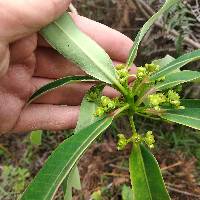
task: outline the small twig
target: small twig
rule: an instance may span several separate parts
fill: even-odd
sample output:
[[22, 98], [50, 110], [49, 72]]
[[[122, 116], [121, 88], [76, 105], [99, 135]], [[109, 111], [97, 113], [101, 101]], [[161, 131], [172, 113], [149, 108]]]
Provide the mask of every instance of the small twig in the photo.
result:
[[173, 164], [165, 167], [161, 168], [162, 171], [170, 169], [178, 166], [184, 164], [180, 161], [178, 162]]
[[78, 11], [77, 10], [72, 3], [70, 3], [69, 8], [72, 13], [78, 15]]
[[117, 166], [119, 165], [110, 164], [109, 166], [113, 168], [119, 169], [120, 170], [129, 171], [129, 169], [125, 167]]
[[[142, 0], [134, 0], [135, 4], [137, 5], [137, 4], [141, 4], [140, 8], [139, 6], [138, 6], [139, 10], [142, 5], [143, 9], [141, 11], [147, 19], [151, 16], [155, 14], [155, 12], [147, 3]], [[188, 44], [196, 48], [200, 48], [200, 43], [197, 42], [188, 37], [184, 37], [183, 41]], [[172, 36], [178, 37], [179, 35], [179, 34], [176, 30], [172, 29], [174, 30], [168, 30], [169, 34], [174, 35]], [[162, 23], [158, 22], [155, 22], [155, 25], [160, 28], [163, 29], [167, 30], [167, 26], [166, 28]], [[144, 10], [144, 9], [147, 11], [146, 13]]]
[[187, 196], [192, 196], [193, 197], [200, 198], [200, 195], [193, 194], [189, 192], [184, 191], [171, 187], [166, 184], [166, 185], [168, 189], [168, 190], [178, 193], [180, 193]]
[[122, 174], [114, 173], [103, 173], [104, 176], [108, 176], [117, 177], [129, 178], [129, 175]]

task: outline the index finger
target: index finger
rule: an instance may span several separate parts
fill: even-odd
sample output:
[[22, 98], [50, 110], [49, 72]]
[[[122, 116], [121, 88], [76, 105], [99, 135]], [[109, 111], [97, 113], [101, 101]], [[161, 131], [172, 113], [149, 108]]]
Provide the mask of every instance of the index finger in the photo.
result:
[[[72, 17], [75, 23], [78, 27], [79, 29], [85, 33], [94, 40], [108, 53], [111, 58], [112, 59], [121, 62], [125, 62], [128, 57], [129, 52], [133, 44], [132, 40], [123, 34], [107, 26], [79, 15], [71, 14]], [[38, 45], [41, 46], [45, 47], [49, 47], [49, 46], [44, 40], [39, 37], [38, 41]]]

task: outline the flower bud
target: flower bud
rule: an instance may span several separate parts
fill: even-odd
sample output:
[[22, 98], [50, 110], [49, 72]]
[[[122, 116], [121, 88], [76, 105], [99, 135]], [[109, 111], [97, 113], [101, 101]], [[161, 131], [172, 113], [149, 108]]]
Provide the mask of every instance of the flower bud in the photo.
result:
[[101, 103], [103, 107], [106, 107], [110, 102], [111, 101], [109, 97], [105, 96], [102, 96], [101, 99]]
[[136, 135], [135, 135], [132, 137], [134, 142], [136, 143], [140, 143], [142, 141], [142, 137], [138, 134]]
[[145, 138], [144, 139], [145, 142], [149, 148], [153, 148], [154, 146], [155, 141], [152, 131], [148, 131], [146, 134]]
[[164, 76], [160, 77], [157, 79], [155, 80], [158, 82], [164, 81], [166, 78], [167, 77]]
[[117, 72], [120, 78], [128, 78], [129, 74], [127, 69], [120, 69], [122, 70], [118, 70]]
[[126, 65], [124, 64], [119, 64], [115, 66], [116, 71], [117, 70], [120, 70], [126, 68]]
[[96, 100], [98, 97], [98, 93], [96, 92], [91, 91], [87, 96], [87, 100], [92, 102]]
[[159, 70], [160, 68], [160, 66], [156, 64], [150, 63], [152, 64], [145, 64], [145, 67], [147, 71], [151, 74]]
[[101, 117], [104, 113], [104, 111], [105, 113], [104, 108], [100, 107], [97, 107], [95, 114], [95, 116]]
[[165, 95], [161, 93], [156, 93], [158, 94], [153, 94], [148, 96], [149, 101], [150, 105], [154, 107], [158, 106], [163, 103], [166, 102], [166, 96]]
[[112, 110], [115, 109], [116, 105], [115, 107], [115, 102], [114, 101], [110, 101], [107, 106], [108, 108]]
[[119, 150], [123, 150], [128, 143], [128, 142], [124, 135], [122, 134], [118, 134], [118, 138], [119, 138], [117, 145], [117, 149]]
[[168, 93], [168, 100], [170, 104], [171, 102], [171, 104], [176, 106], [177, 107], [181, 106], [180, 105], [180, 97], [178, 93], [172, 90], [169, 90]]
[[137, 75], [136, 73], [137, 78], [141, 79], [145, 77], [147, 75], [147, 71], [146, 68], [142, 67], [138, 67], [137, 70]]

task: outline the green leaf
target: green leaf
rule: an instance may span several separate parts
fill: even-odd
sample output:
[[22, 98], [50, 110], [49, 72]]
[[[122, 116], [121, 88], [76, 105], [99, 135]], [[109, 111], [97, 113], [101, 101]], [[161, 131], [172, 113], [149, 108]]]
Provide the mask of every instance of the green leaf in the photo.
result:
[[101, 191], [99, 190], [94, 192], [93, 192], [92, 196], [91, 194], [92, 200], [103, 200], [101, 193]]
[[72, 188], [74, 188], [78, 190], [81, 190], [81, 185], [79, 171], [77, 165], [75, 165], [68, 176], [69, 177], [66, 177], [62, 184], [62, 186], [64, 191], [65, 197], [64, 195], [64, 200], [71, 200], [72, 198]]
[[125, 185], [123, 185], [122, 190], [122, 195], [121, 193], [122, 197], [122, 200], [134, 200], [133, 197], [134, 199], [133, 195], [133, 191], [129, 186]]
[[164, 58], [158, 59], [153, 61], [152, 63], [159, 65], [161, 68], [165, 67], [165, 66], [174, 60], [176, 59], [169, 55], [166, 55]]
[[68, 176], [73, 167], [77, 162], [81, 156], [96, 138], [112, 123], [113, 117], [106, 117], [83, 129], [78, 132], [66, 140], [57, 147], [55, 151], [51, 154], [43, 167], [23, 194], [20, 200], [35, 200], [37, 197], [37, 200], [51, 200], [55, 194], [58, 188], [64, 180], [66, 176]]
[[163, 76], [167, 76], [165, 75], [169, 74], [174, 71], [174, 70], [179, 69], [189, 63], [200, 59], [200, 50], [196, 50], [190, 53], [185, 54], [182, 56], [181, 56], [168, 64], [168, 65], [163, 68], [161, 68], [158, 72], [151, 76], [150, 80], [152, 80], [152, 81], [157, 79]]
[[164, 81], [157, 84], [155, 88], [158, 90], [166, 90], [166, 89], [174, 87], [178, 85], [186, 82], [190, 82], [195, 80], [199, 78], [200, 78], [200, 72], [194, 71], [185, 70], [185, 71], [176, 72], [171, 74], [167, 75]]
[[[88, 91], [83, 99], [81, 104], [79, 117], [74, 133], [75, 134], [82, 129], [85, 128], [90, 125], [99, 120], [100, 119], [93, 114], [95, 113], [97, 106], [97, 104], [93, 102], [88, 101], [87, 98], [88, 94], [93, 91], [97, 91], [95, 90], [99, 89], [99, 94], [101, 93], [104, 87], [104, 85], [100, 84], [98, 85], [93, 87]], [[64, 184], [63, 183], [65, 190], [64, 192], [65, 196], [65, 200], [71, 200], [72, 198], [72, 190], [73, 186], [76, 190], [78, 188], [74, 185], [73, 184], [73, 178], [71, 181], [71, 177], [75, 177], [78, 179], [77, 173], [78, 169], [77, 165], [76, 165], [73, 167], [77, 169], [76, 170], [72, 170], [69, 175], [63, 182]], [[80, 176], [79, 178], [79, 183], [80, 181]]]
[[200, 130], [200, 108], [184, 108], [186, 109], [182, 109], [178, 110], [176, 109], [166, 110], [168, 111], [161, 116], [164, 119], [174, 122], [187, 126], [191, 127], [192, 128]]
[[42, 131], [40, 130], [35, 130], [37, 131], [32, 131], [30, 134], [30, 138], [31, 144], [36, 145], [41, 145], [42, 141]]
[[159, 167], [159, 166], [154, 156], [142, 145], [134, 144], [132, 150], [131, 155], [129, 161], [130, 173], [135, 199], [136, 200], [169, 200], [170, 198], [165, 187]]
[[134, 44], [129, 54], [129, 57], [127, 61], [127, 65], [130, 66], [132, 65], [137, 55], [137, 53], [140, 43], [147, 32], [154, 23], [158, 20], [161, 15], [167, 11], [179, 1], [180, 0], [166, 0], [166, 1], [160, 10], [151, 17], [143, 26], [140, 30], [135, 39]]
[[33, 101], [37, 98], [47, 93], [48, 92], [65, 85], [79, 82], [87, 82], [98, 81], [93, 78], [89, 76], [66, 76], [68, 77], [61, 78], [51, 82], [48, 84], [47, 84], [39, 89], [30, 97], [29, 102], [29, 103]]
[[79, 118], [75, 129], [75, 133], [83, 128], [84, 128], [90, 125], [96, 121], [100, 119], [101, 118], [96, 117], [94, 114], [98, 106], [95, 102], [88, 101], [87, 98], [87, 97], [90, 92], [94, 92], [94, 91], [98, 90], [99, 96], [101, 96], [102, 92], [102, 91], [105, 86], [104, 84], [100, 84], [93, 87], [88, 91], [83, 99], [81, 104]]
[[110, 84], [117, 83], [116, 74], [111, 60], [108, 55], [96, 42], [91, 39], [77, 28], [71, 17], [68, 13], [64, 13], [61, 17], [44, 28], [40, 32], [41, 34], [49, 43], [53, 47], [66, 58], [77, 64], [86, 72], [90, 75], [102, 81]]
[[187, 108], [200, 108], [200, 100], [198, 99], [182, 99], [181, 101], [181, 105]]

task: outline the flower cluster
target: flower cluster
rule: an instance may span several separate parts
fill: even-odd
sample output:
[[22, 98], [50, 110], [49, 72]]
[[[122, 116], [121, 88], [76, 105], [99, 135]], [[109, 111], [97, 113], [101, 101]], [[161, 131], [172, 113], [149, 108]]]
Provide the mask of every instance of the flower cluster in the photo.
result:
[[102, 85], [98, 86], [100, 87], [96, 87], [96, 86], [91, 88], [91, 89], [87, 94], [87, 100], [90, 102], [97, 102], [99, 100], [102, 90]]
[[165, 103], [167, 98], [166, 97], [164, 94], [160, 93], [156, 93], [156, 94], [149, 95], [148, 97], [151, 108], [152, 107], [156, 110], [160, 110], [160, 107], [159, 106], [164, 103]]
[[120, 102], [118, 97], [114, 98], [115, 99], [110, 99], [110, 98], [106, 96], [102, 96], [100, 100], [100, 103], [96, 110], [95, 115], [96, 116], [101, 117], [103, 114], [108, 113], [113, 110], [119, 107], [120, 106]]
[[145, 135], [145, 136], [140, 135], [138, 134], [134, 134], [131, 138], [127, 139], [124, 135], [125, 134], [118, 134], [118, 138], [117, 149], [119, 150], [123, 150], [126, 146], [127, 144], [131, 142], [140, 144], [140, 143], [144, 142], [149, 148], [154, 148], [155, 139], [154, 138], [152, 131], [148, 131]]
[[136, 75], [138, 79], [142, 79], [151, 75], [156, 72], [160, 69], [160, 66], [156, 64], [152, 63], [150, 64], [145, 64], [145, 66], [143, 67], [138, 67], [137, 70], [137, 75]]
[[178, 109], [181, 109], [185, 107], [181, 106], [180, 97], [180, 95], [176, 92], [173, 90], [168, 90], [165, 94], [161, 93], [157, 93], [149, 95], [148, 98], [150, 106], [156, 110], [160, 110], [160, 106], [162, 105], [169, 104], [173, 106]]
[[167, 96], [168, 94], [168, 102], [178, 108], [180, 107], [180, 97], [178, 93], [172, 90], [169, 90]]
[[154, 136], [152, 132], [153, 131], [148, 131], [143, 139], [143, 140], [149, 148], [154, 148], [154, 145], [155, 141]]
[[125, 134], [118, 134], [118, 138], [117, 149], [119, 150], [123, 150], [126, 146], [128, 143], [128, 139], [125, 139], [127, 138], [123, 135]]
[[120, 65], [116, 65], [115, 68], [116, 71], [119, 78], [119, 82], [123, 85], [127, 85], [128, 83], [128, 79], [129, 75], [128, 68], [125, 64], [118, 64]]

